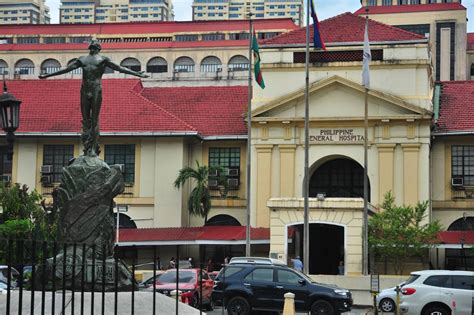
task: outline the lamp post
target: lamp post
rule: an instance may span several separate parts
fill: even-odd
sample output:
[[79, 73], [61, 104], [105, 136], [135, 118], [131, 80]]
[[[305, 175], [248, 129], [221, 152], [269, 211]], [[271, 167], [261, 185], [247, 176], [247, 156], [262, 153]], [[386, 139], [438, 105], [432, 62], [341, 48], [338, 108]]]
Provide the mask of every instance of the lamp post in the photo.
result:
[[9, 160], [12, 160], [13, 155], [14, 133], [17, 129], [19, 125], [19, 113], [21, 101], [17, 100], [13, 95], [8, 92], [5, 79], [3, 82], [3, 92], [0, 98], [0, 120], [2, 129], [6, 133], [6, 137], [8, 148], [7, 156]]

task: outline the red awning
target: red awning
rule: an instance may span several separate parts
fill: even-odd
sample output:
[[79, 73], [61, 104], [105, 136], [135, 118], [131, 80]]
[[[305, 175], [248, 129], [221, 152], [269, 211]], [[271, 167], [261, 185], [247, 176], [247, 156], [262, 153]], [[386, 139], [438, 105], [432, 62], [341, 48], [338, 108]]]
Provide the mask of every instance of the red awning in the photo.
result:
[[[246, 226], [204, 226], [202, 227], [188, 227], [166, 228], [130, 229], [120, 229], [119, 233], [119, 246], [144, 245], [193, 245], [216, 244], [220, 244], [237, 245], [246, 243]], [[255, 228], [251, 227], [251, 244], [270, 244], [270, 228]]]
[[459, 244], [470, 245], [474, 244], [474, 231], [443, 231], [438, 234], [438, 238], [441, 244]]

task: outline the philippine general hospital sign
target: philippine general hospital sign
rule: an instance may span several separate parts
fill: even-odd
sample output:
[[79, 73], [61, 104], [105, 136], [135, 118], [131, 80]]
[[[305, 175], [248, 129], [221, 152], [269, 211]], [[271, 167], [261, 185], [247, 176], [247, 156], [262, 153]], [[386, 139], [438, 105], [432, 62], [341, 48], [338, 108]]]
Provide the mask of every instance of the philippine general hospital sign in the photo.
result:
[[336, 143], [359, 143], [364, 141], [364, 128], [352, 129], [354, 128], [346, 129], [329, 129], [319, 128], [317, 129], [311, 129], [309, 139], [310, 143], [325, 143], [329, 142]]

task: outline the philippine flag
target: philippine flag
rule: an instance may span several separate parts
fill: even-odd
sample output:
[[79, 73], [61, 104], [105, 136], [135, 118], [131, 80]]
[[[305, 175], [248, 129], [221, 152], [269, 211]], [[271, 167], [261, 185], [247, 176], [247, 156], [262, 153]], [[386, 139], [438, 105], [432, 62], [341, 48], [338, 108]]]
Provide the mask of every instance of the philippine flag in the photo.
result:
[[314, 33], [313, 36], [314, 48], [319, 48], [323, 50], [326, 50], [326, 48], [323, 40], [320, 33], [319, 23], [314, 6], [313, 0], [309, 0], [307, 1], [311, 1], [311, 15], [313, 22], [313, 29]]

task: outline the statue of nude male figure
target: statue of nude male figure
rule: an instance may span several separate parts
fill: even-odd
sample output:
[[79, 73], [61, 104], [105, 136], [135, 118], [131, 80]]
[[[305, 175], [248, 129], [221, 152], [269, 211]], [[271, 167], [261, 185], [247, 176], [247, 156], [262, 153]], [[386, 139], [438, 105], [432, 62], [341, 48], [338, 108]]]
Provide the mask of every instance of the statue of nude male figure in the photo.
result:
[[108, 57], [100, 55], [101, 46], [98, 40], [92, 40], [89, 46], [89, 55], [80, 57], [76, 59], [65, 68], [53, 73], [39, 75], [40, 80], [53, 76], [64, 74], [82, 67], [81, 103], [82, 121], [82, 133], [81, 137], [83, 142], [85, 155], [96, 156], [99, 154], [99, 145], [98, 141], [100, 132], [99, 123], [99, 116], [102, 100], [102, 77], [107, 67], [120, 72], [144, 78], [149, 77], [143, 71], [137, 72], [112, 62]]

